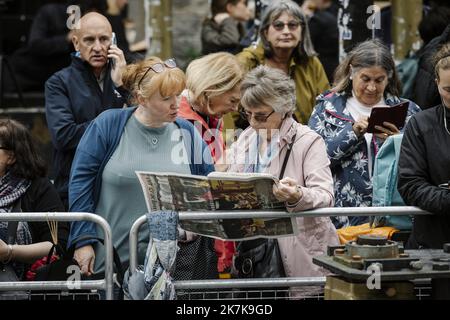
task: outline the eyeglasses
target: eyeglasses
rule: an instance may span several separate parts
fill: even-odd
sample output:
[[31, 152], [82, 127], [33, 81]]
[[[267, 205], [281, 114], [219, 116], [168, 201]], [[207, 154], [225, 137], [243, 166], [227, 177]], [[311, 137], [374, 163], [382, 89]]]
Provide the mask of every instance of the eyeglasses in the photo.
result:
[[241, 110], [240, 113], [241, 117], [249, 122], [251, 119], [253, 115], [254, 120], [260, 123], [263, 123], [267, 122], [268, 118], [275, 112], [274, 110], [267, 115], [255, 114], [254, 114], [251, 112], [245, 110]]
[[300, 22], [298, 21], [290, 21], [287, 23], [285, 23], [279, 20], [277, 20], [272, 23], [273, 28], [278, 31], [283, 31], [286, 25], [290, 31], [294, 31], [297, 30], [300, 25]]
[[168, 59], [162, 63], [156, 63], [149, 67], [148, 68], [142, 77], [138, 84], [138, 87], [139, 89], [143, 80], [146, 76], [150, 70], [152, 70], [156, 73], [162, 73], [166, 67], [172, 69], [170, 68], [175, 68], [177, 67], [175, 59], [172, 58]]

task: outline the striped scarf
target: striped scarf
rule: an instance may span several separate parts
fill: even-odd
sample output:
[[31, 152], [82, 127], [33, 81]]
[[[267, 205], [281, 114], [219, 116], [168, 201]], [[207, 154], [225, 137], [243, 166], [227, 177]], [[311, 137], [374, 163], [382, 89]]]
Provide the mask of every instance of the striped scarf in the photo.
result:
[[[31, 183], [29, 180], [13, 177], [9, 172], [0, 178], [0, 213], [9, 213], [13, 209], [15, 202], [21, 198], [26, 192]], [[16, 244], [23, 245], [32, 244], [32, 236], [27, 222], [19, 222], [17, 229]], [[0, 222], [0, 238], [7, 243], [8, 233], [8, 222]], [[13, 266], [16, 272], [20, 276], [23, 271], [24, 266], [22, 264], [14, 263]]]

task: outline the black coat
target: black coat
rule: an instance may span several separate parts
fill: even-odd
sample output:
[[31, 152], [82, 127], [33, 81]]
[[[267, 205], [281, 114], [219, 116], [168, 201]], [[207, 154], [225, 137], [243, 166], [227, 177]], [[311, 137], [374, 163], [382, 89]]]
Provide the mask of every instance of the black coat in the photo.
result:
[[[21, 200], [21, 208], [23, 212], [64, 212], [65, 210], [63, 205], [57, 193], [55, 188], [47, 178], [38, 178], [33, 180], [30, 186], [22, 197]], [[33, 243], [43, 242], [47, 241], [52, 242], [52, 239], [49, 227], [47, 222], [30, 222], [28, 223], [32, 237]], [[66, 247], [69, 231], [69, 224], [66, 222], [58, 222], [58, 243], [64, 248]]]
[[308, 24], [310, 32], [311, 40], [313, 42], [314, 48], [318, 54], [318, 57], [323, 66], [328, 78], [333, 81], [335, 69], [336, 69], [339, 63], [339, 33], [337, 25], [337, 16], [330, 10], [325, 10], [321, 11], [317, 11], [309, 20]]
[[434, 67], [432, 59], [434, 55], [442, 45], [450, 41], [450, 23], [441, 36], [435, 38], [431, 41], [422, 49], [417, 53], [419, 56], [419, 64], [414, 87], [414, 93], [412, 100], [424, 110], [435, 106], [441, 103], [440, 98], [435, 80], [435, 76]]
[[[74, 51], [73, 43], [67, 40], [67, 36], [70, 30], [67, 27], [67, 23], [68, 17], [66, 4], [51, 3], [43, 6], [34, 17], [27, 45], [14, 52], [9, 59], [14, 70], [14, 73], [23, 91], [43, 91], [45, 82], [48, 78], [56, 72], [68, 66], [71, 62], [70, 53]], [[118, 47], [123, 50], [125, 57], [128, 62], [138, 59], [138, 55], [133, 55], [129, 50], [129, 45], [125, 36], [125, 29], [123, 21], [120, 16], [115, 16], [105, 15], [112, 25], [112, 29], [116, 34]], [[15, 87], [8, 73], [6, 81], [6, 91], [15, 91]]]
[[[441, 184], [446, 183], [450, 180], [450, 135], [444, 127], [444, 107], [441, 105], [418, 113], [411, 118], [407, 125], [402, 142], [399, 164], [399, 174], [398, 189], [406, 205], [417, 206], [424, 210], [431, 212], [432, 216], [414, 216], [413, 231], [408, 243], [408, 248], [431, 248], [442, 249], [443, 243], [450, 243], [450, 190], [437, 187]], [[450, 110], [447, 110], [447, 121], [450, 127]]]
[[[26, 91], [36, 90], [43, 91], [45, 81], [54, 73], [70, 64], [70, 53], [73, 49], [72, 43], [66, 39], [69, 30], [67, 29], [66, 22], [68, 16], [66, 12], [67, 8], [65, 4], [47, 4], [40, 9], [33, 20], [27, 45], [19, 49], [11, 55], [10, 60], [13, 67], [15, 75], [22, 89]], [[16, 91], [11, 80], [7, 80], [6, 91]]]
[[123, 87], [116, 88], [111, 78], [109, 64], [107, 68], [102, 92], [100, 88], [90, 65], [77, 57], [73, 57], [72, 64], [68, 67], [56, 73], [45, 84], [45, 109], [47, 122], [54, 148], [53, 157], [53, 171], [55, 175], [55, 185], [64, 204], [67, 205], [67, 193], [70, 170], [74, 155], [79, 142], [87, 127], [101, 112], [111, 108], [121, 108], [127, 103], [128, 93]]

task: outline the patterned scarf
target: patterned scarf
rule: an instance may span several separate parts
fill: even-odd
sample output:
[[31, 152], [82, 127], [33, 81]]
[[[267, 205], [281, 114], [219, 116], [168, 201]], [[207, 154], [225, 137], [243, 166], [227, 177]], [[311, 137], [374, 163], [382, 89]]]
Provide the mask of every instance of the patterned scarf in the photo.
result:
[[176, 294], [172, 276], [174, 269], [178, 248], [177, 244], [178, 232], [178, 212], [172, 211], [156, 211], [147, 213], [148, 224], [150, 233], [150, 241], [148, 245], [144, 265], [139, 267], [130, 277], [129, 270], [125, 273], [123, 287], [125, 295], [132, 300], [176, 300]]
[[279, 155], [279, 133], [276, 133], [271, 139], [270, 143], [267, 147], [263, 155], [260, 155], [259, 150], [259, 145], [261, 144], [261, 140], [266, 138], [257, 134], [254, 139], [255, 140], [250, 142], [250, 143], [246, 160], [246, 167], [244, 168], [244, 172], [249, 173], [262, 173], [266, 171], [269, 167], [274, 158]]
[[[13, 177], [9, 172], [0, 178], [0, 213], [9, 213], [13, 208], [16, 201], [22, 197], [26, 192], [31, 183], [29, 180], [17, 178]], [[19, 222], [17, 229], [16, 244], [25, 245], [32, 243], [32, 236], [27, 222]], [[8, 233], [8, 222], [0, 222], [0, 238], [7, 243]], [[13, 266], [19, 277], [23, 274], [24, 267], [22, 264], [14, 263]]]

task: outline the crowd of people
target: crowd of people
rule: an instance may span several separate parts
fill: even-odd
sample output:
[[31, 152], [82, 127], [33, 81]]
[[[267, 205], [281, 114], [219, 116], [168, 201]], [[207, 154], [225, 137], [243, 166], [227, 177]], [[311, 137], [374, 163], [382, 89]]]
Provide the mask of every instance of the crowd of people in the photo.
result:
[[[129, 264], [128, 234], [132, 224], [147, 208], [135, 170], [202, 175], [215, 171], [269, 173], [280, 178], [273, 188], [274, 197], [285, 203], [288, 212], [330, 207], [372, 207], [372, 182], [374, 162], [378, 151], [389, 136], [404, 134], [399, 163], [398, 189], [407, 205], [417, 206], [433, 214], [415, 218], [407, 248], [441, 248], [450, 241], [450, 190], [439, 186], [450, 181], [450, 49], [448, 26], [433, 49], [433, 83], [440, 99], [436, 105], [421, 105], [401, 97], [401, 85], [394, 60], [387, 46], [377, 39], [367, 40], [354, 47], [331, 74], [330, 65], [324, 68], [311, 40], [309, 24], [312, 15], [328, 7], [320, 1], [309, 1], [302, 7], [290, 0], [275, 1], [264, 11], [259, 29], [259, 41], [246, 48], [242, 48], [243, 24], [251, 18], [244, 0], [212, 0], [212, 18], [205, 20], [202, 33], [204, 56], [192, 61], [185, 72], [178, 67], [175, 60], [151, 57], [128, 64], [123, 46], [112, 44], [112, 22], [99, 12], [89, 12], [80, 19], [80, 28], [59, 39], [64, 44], [63, 57], [69, 59], [69, 46], [74, 46], [70, 65], [54, 73], [45, 83], [45, 111], [54, 149], [53, 165], [56, 173], [54, 185], [48, 180], [44, 164], [27, 129], [15, 120], [0, 120], [0, 212], [57, 211], [89, 212], [104, 217], [111, 227], [113, 242], [125, 267]], [[285, 273], [289, 277], [324, 276], [327, 272], [312, 263], [312, 257], [325, 254], [329, 245], [339, 245], [337, 229], [367, 222], [365, 217], [325, 217], [297, 218], [298, 235], [277, 239]], [[215, 240], [180, 230], [178, 255], [174, 276], [176, 280], [213, 279], [233, 269], [233, 256], [239, 253], [240, 246], [232, 242]], [[8, 224], [0, 223], [0, 262], [13, 264], [21, 278], [27, 265], [47, 254], [52, 244], [49, 227], [44, 223], [19, 223], [16, 243], [7, 243]], [[75, 257], [83, 274], [90, 275], [104, 271], [104, 257], [95, 240], [77, 240], [84, 236], [103, 237], [93, 223], [80, 221], [58, 225], [60, 243], [76, 246]], [[400, 128], [388, 121], [377, 127], [377, 133], [368, 133], [368, 117], [375, 106], [393, 106], [405, 100], [408, 104], [406, 124]], [[138, 258], [143, 264], [148, 240], [148, 232], [139, 235]], [[224, 138], [224, 129], [243, 128], [242, 133], [231, 143]], [[183, 142], [182, 162], [174, 158], [173, 149], [179, 141]], [[223, 123], [226, 117], [233, 119], [232, 123]]]

